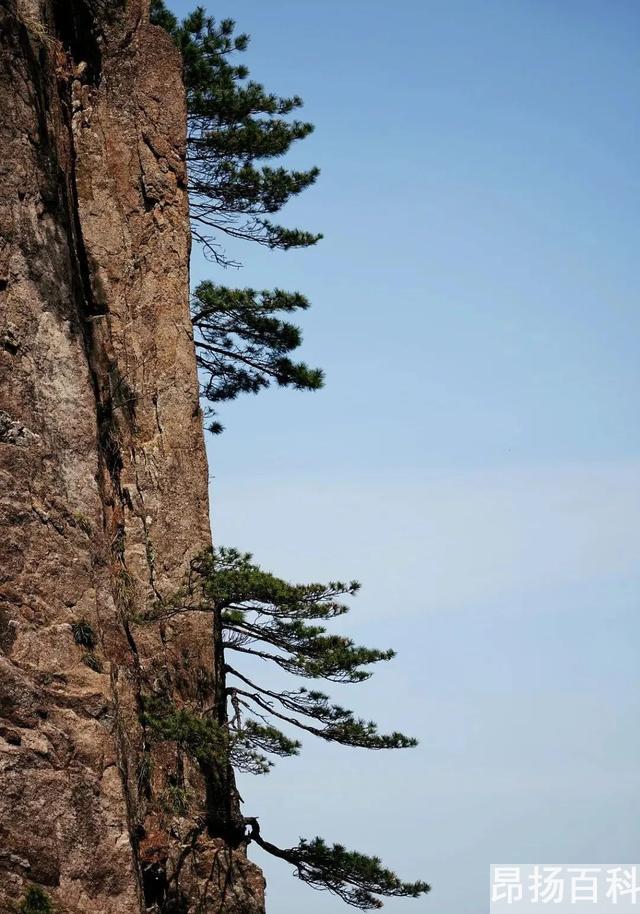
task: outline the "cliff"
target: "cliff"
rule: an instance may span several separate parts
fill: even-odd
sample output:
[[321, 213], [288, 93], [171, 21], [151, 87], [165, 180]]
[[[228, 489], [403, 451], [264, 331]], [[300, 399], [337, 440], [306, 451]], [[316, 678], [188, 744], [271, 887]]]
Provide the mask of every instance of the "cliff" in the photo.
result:
[[263, 909], [263, 879], [242, 851], [207, 833], [201, 775], [172, 743], [153, 743], [143, 725], [142, 700], [146, 685], [160, 682], [176, 699], [207, 706], [213, 660], [209, 621], [191, 616], [160, 625], [137, 626], [134, 615], [178, 586], [191, 557], [210, 543], [206, 467], [188, 298], [189, 229], [184, 156], [186, 118], [178, 55], [166, 34], [148, 23], [145, 0], [0, 0], [0, 555], [0, 911], [18, 911], [31, 884], [42, 888], [60, 914], [125, 914], [144, 911], [257, 913]]

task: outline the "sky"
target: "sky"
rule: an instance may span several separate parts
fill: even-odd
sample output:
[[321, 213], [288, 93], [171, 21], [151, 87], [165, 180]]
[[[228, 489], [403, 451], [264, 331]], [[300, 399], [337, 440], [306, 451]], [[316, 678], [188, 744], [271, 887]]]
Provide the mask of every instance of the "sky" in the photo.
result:
[[[638, 858], [640, 773], [638, 632], [640, 512], [640, 311], [637, 300], [640, 198], [640, 6], [631, 0], [416, 0], [304, 3], [287, 0], [221, 0], [211, 13], [231, 17], [253, 38], [244, 58], [254, 77], [279, 94], [300, 94], [317, 131], [288, 157], [290, 166], [322, 168], [318, 184], [287, 207], [282, 221], [324, 233], [324, 241], [308, 251], [273, 253], [247, 245], [229, 250], [245, 264], [241, 271], [219, 269], [194, 252], [192, 277], [235, 285], [300, 290], [313, 304], [303, 319], [305, 360], [326, 370], [327, 386], [316, 394], [272, 390], [222, 407], [224, 434], [209, 441], [213, 529], [216, 542], [250, 550], [263, 566], [298, 581], [357, 577], [364, 584], [344, 627], [361, 643], [397, 648], [398, 656], [364, 685], [335, 687], [334, 696], [368, 718], [419, 737], [419, 748], [384, 754], [315, 744], [309, 736], [299, 759], [282, 760], [268, 777], [240, 779], [246, 814], [259, 816], [264, 837], [283, 846], [317, 834], [380, 857], [406, 879], [427, 878], [433, 891], [423, 899], [386, 901], [388, 914], [486, 914], [490, 862], [629, 862]], [[267, 875], [270, 914], [339, 914], [348, 910], [338, 898], [302, 886], [283, 863], [250, 851]], [[180, 0], [171, 5], [179, 14], [192, 5]]]

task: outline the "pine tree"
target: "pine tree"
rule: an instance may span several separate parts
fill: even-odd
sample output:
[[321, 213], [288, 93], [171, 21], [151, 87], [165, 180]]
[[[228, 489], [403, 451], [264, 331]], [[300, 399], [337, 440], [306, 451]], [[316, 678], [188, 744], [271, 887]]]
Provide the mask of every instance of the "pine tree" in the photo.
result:
[[259, 774], [269, 771], [273, 757], [297, 756], [302, 744], [279, 729], [281, 724], [335, 743], [374, 750], [416, 746], [416, 741], [399, 732], [380, 734], [375, 723], [358, 718], [351, 711], [333, 703], [325, 693], [314, 688], [270, 689], [251, 678], [231, 656], [260, 658], [299, 678], [344, 683], [359, 683], [371, 677], [370, 665], [391, 659], [395, 652], [359, 646], [346, 636], [328, 633], [323, 624], [349, 612], [344, 599], [359, 592], [358, 582], [292, 584], [260, 568], [247, 553], [223, 548], [207, 551], [193, 561], [185, 585], [174, 595], [155, 604], [138, 622], [163, 621], [188, 612], [211, 613], [214, 652], [213, 706], [205, 711], [173, 706], [166, 696], [150, 694], [145, 703], [145, 722], [156, 740], [174, 740], [200, 765], [208, 785], [210, 831], [237, 843], [254, 842], [273, 855], [294, 865], [297, 877], [316, 888], [330, 890], [350, 904], [363, 910], [382, 906], [378, 895], [415, 897], [430, 890], [425, 882], [406, 883], [383, 867], [379, 859], [348, 850], [339, 844], [329, 845], [317, 837], [290, 848], [280, 848], [263, 838], [256, 818], [242, 815], [233, 776], [234, 769]]
[[[208, 282], [198, 284], [192, 299], [192, 315], [197, 360], [202, 380], [202, 393], [209, 405], [208, 416], [215, 416], [214, 404], [234, 399], [242, 392], [256, 393], [273, 383], [301, 390], [316, 390], [324, 384], [322, 370], [310, 368], [303, 362], [293, 362], [288, 355], [301, 344], [301, 333], [297, 326], [275, 315], [308, 309], [308, 301], [298, 293], [289, 293], [279, 290], [258, 292], [252, 289], [230, 289]], [[223, 426], [213, 420], [208, 427], [214, 433], [220, 432]]]
[[232, 64], [229, 59], [235, 53], [246, 51], [249, 41], [247, 34], [234, 35], [235, 23], [231, 18], [217, 22], [199, 7], [179, 22], [161, 0], [151, 0], [151, 21], [167, 30], [181, 51], [188, 113], [187, 158], [191, 211], [195, 236], [217, 262], [227, 265], [232, 263], [222, 250], [218, 235], [255, 241], [268, 247], [286, 250], [314, 245], [323, 236], [299, 229], [289, 229], [274, 223], [269, 217], [277, 212], [292, 198], [314, 183], [320, 173], [317, 168], [299, 171], [259, 164], [264, 160], [283, 157], [297, 140], [305, 139], [314, 129], [311, 123], [286, 118], [304, 104], [298, 96], [281, 97], [266, 91], [262, 85], [248, 78], [249, 72], [245, 66]]
[[[234, 35], [235, 23], [228, 18], [218, 23], [200, 7], [179, 22], [161, 0], [151, 0], [151, 21], [167, 30], [182, 53], [188, 115], [187, 163], [192, 233], [209, 257], [222, 266], [239, 265], [226, 254], [223, 244], [224, 237], [253, 241], [272, 249], [304, 248], [316, 243], [322, 235], [281, 226], [270, 219], [293, 197], [317, 181], [318, 168], [300, 171], [270, 166], [262, 162], [283, 157], [295, 142], [309, 136], [314, 125], [288, 117], [303, 105], [299, 96], [279, 97], [248, 77], [247, 67], [229, 62], [233, 54], [245, 52], [250, 38], [245, 34]], [[303, 295], [277, 290], [259, 293], [251, 289], [236, 289], [209, 282], [197, 287], [191, 303], [203, 396], [209, 405], [208, 416], [215, 416], [215, 406], [244, 392], [255, 393], [273, 383], [301, 390], [316, 390], [323, 385], [322, 371], [289, 360], [288, 354], [301, 344], [300, 329], [273, 316], [280, 311], [286, 314], [309, 307]], [[213, 419], [208, 429], [216, 434], [223, 430], [219, 422]]]

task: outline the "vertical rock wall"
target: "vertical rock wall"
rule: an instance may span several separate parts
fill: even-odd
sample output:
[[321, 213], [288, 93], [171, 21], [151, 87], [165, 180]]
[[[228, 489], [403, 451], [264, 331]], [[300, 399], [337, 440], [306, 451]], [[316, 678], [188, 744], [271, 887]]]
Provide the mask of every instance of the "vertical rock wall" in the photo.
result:
[[[263, 879], [242, 853], [207, 835], [201, 776], [173, 744], [154, 744], [141, 722], [141, 695], [159, 686], [176, 699], [204, 707], [210, 699], [211, 653], [209, 619], [190, 616], [165, 625], [137, 625], [134, 615], [178, 587], [190, 557], [210, 544], [206, 467], [188, 303], [189, 230], [184, 158], [185, 114], [178, 55], [166, 34], [148, 23], [144, 0], [0, 0], [0, 627], [0, 912], [17, 910], [30, 884], [44, 888], [60, 914], [125, 914], [144, 911], [257, 913], [263, 909]], [[98, 643], [78, 645], [73, 627], [87, 622]]]

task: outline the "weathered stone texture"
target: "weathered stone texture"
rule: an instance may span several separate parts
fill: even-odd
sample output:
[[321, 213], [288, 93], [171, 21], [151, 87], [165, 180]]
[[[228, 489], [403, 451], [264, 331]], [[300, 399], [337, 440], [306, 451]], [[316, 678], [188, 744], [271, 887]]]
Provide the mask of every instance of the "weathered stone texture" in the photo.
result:
[[[263, 909], [263, 879], [242, 854], [204, 837], [201, 776], [169, 745], [152, 746], [140, 722], [140, 695], [147, 683], [161, 680], [178, 698], [205, 701], [211, 658], [209, 622], [191, 617], [162, 626], [137, 626], [130, 616], [178, 586], [190, 556], [210, 543], [206, 466], [187, 298], [189, 241], [184, 154], [185, 114], [178, 55], [164, 32], [148, 24], [144, 2], [108, 0], [0, 0], [0, 912], [14, 910], [30, 882], [43, 886], [62, 914], [123, 914], [158, 909], [172, 896], [173, 910], [253, 914]], [[189, 808], [178, 815], [163, 800], [169, 779], [180, 765], [189, 791]], [[94, 653], [75, 643], [73, 623], [86, 619], [99, 637]]]

